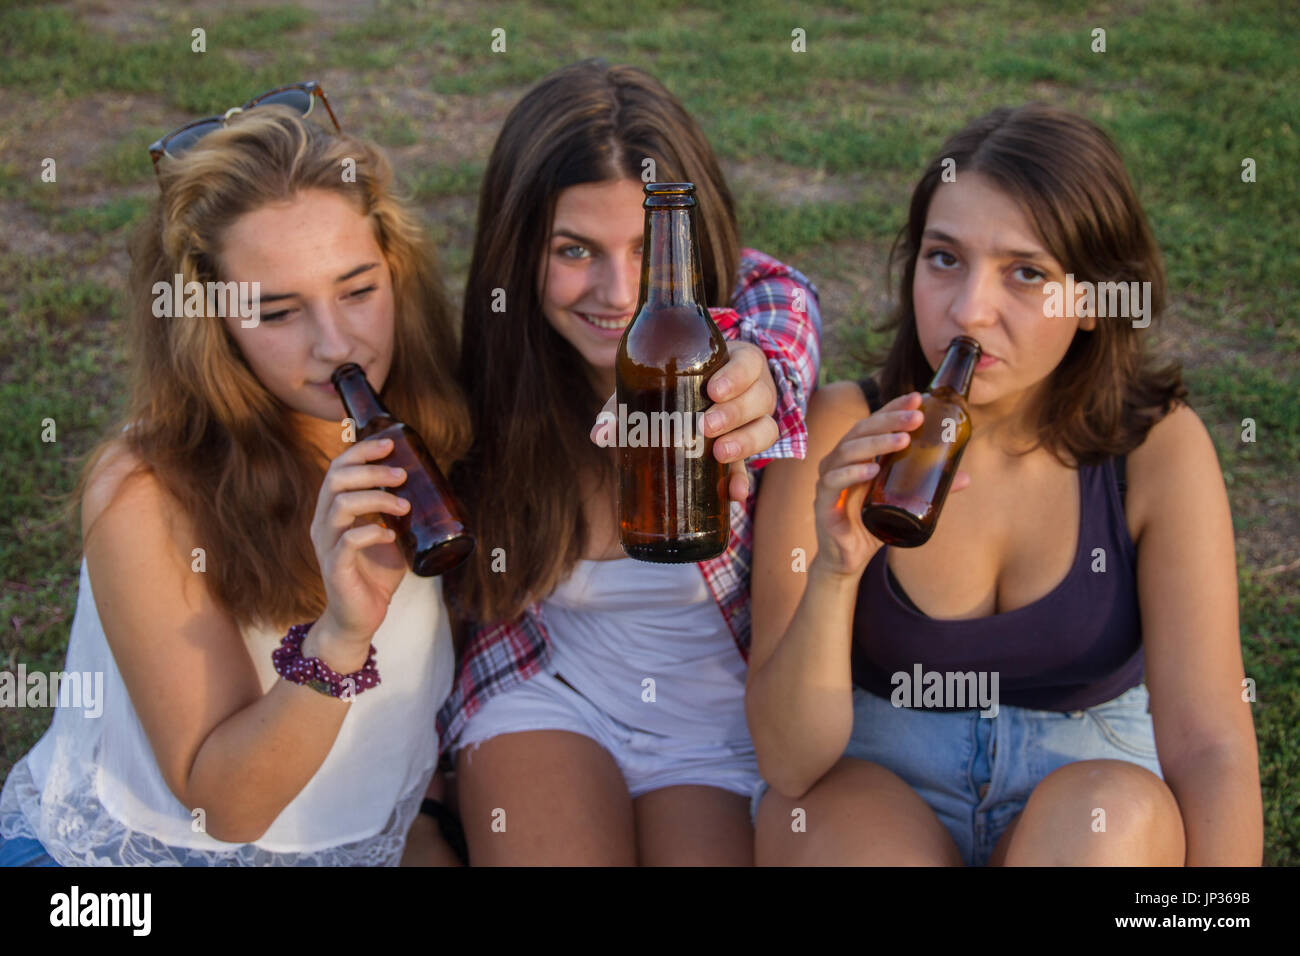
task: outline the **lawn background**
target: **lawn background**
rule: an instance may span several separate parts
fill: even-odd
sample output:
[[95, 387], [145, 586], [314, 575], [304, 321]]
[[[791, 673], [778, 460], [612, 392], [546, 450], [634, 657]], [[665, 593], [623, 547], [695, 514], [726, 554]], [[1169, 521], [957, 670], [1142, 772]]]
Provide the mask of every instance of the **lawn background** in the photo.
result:
[[[1167, 261], [1171, 305], [1152, 342], [1182, 362], [1194, 405], [1214, 437], [1230, 495], [1236, 531], [1245, 673], [1254, 679], [1268, 864], [1300, 864], [1300, 650], [1298, 646], [1296, 464], [1300, 451], [1295, 300], [1298, 267], [1296, 121], [1300, 12], [1287, 3], [990, 3], [958, 8], [930, 0], [902, 4], [802, 3], [661, 2], [632, 13], [622, 3], [398, 2], [272, 5], [236, 0], [193, 7], [134, 2], [19, 4], [0, 0], [0, 399], [8, 420], [0, 439], [0, 669], [61, 669], [76, 597], [80, 552], [79, 529], [58, 520], [58, 496], [72, 488], [83, 455], [123, 409], [125, 241], [156, 190], [145, 144], [192, 118], [224, 110], [266, 89], [301, 79], [319, 79], [346, 129], [374, 137], [389, 150], [405, 186], [425, 212], [453, 295], [459, 299], [468, 262], [479, 176], [504, 114], [530, 84], [558, 65], [595, 55], [651, 69], [686, 103], [711, 139], [739, 202], [744, 242], [793, 263], [820, 287], [825, 325], [822, 382], [861, 374], [856, 354], [881, 342], [871, 328], [887, 307], [885, 258], [915, 178], [947, 134], [991, 107], [1040, 100], [1082, 111], [1112, 134], [1126, 159]], [[0, 710], [0, 780], [48, 726], [52, 710]], [[57, 183], [39, 180], [44, 157], [57, 160]], [[40, 441], [44, 418], [56, 419], [57, 443]], [[204, 28], [207, 52], [191, 52], [191, 30]], [[491, 52], [492, 29], [506, 30], [506, 52]], [[1241, 441], [1242, 419], [1255, 419], [1257, 442]], [[1245, 157], [1256, 160], [1256, 183], [1241, 181]], [[791, 52], [795, 28], [806, 31], [806, 53]], [[1106, 52], [1092, 52], [1094, 28], [1106, 30]]]

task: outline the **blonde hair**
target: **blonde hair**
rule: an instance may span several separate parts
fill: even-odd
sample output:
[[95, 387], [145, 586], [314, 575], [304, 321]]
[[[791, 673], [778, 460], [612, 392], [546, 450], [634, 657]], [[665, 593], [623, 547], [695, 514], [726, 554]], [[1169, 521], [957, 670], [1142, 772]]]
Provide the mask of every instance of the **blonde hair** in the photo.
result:
[[[392, 276], [395, 313], [393, 359], [381, 396], [389, 411], [420, 433], [445, 468], [469, 447], [468, 414], [454, 373], [459, 329], [444, 290], [432, 247], [413, 208], [394, 194], [392, 168], [377, 144], [328, 132], [285, 106], [267, 106], [241, 113], [180, 157], [164, 159], [160, 166], [160, 196], [131, 242], [129, 325], [132, 390], [127, 415], [89, 455], [73, 497], [80, 504], [93, 469], [110, 446], [122, 440], [190, 519], [207, 555], [206, 581], [215, 599], [242, 625], [256, 623], [281, 627], [320, 616], [326, 595], [308, 531], [324, 473], [325, 454], [293, 429], [287, 407], [263, 386], [246, 363], [221, 318], [158, 318], [153, 311], [154, 283], [221, 281], [217, 259], [223, 233], [240, 216], [308, 190], [325, 190], [345, 197], [369, 219]], [[355, 162], [355, 182], [343, 182], [344, 161]]]

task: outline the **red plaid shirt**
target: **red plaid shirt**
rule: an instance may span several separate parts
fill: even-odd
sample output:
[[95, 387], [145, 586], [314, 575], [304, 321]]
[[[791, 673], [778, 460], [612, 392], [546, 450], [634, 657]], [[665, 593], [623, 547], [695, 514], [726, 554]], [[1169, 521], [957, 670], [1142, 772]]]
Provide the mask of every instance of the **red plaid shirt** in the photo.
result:
[[[816, 289], [803, 274], [755, 250], [743, 248], [737, 287], [729, 309], [711, 309], [711, 315], [725, 338], [752, 342], [764, 351], [779, 394], [774, 416], [781, 436], [761, 455], [747, 459], [746, 466], [755, 471], [774, 458], [804, 458], [808, 447], [804, 419], [808, 398], [816, 385], [820, 356], [820, 312]], [[516, 622], [477, 627], [471, 634], [449, 697], [438, 714], [437, 725], [442, 752], [454, 743], [469, 718], [492, 696], [534, 676], [547, 665], [552, 652], [540, 602], [533, 602]], [[750, 634], [749, 586], [752, 544], [752, 517], [757, 491], [757, 475], [751, 474], [750, 495], [743, 505], [732, 502], [730, 543], [721, 556], [697, 564], [728, 626], [741, 657], [748, 661]]]

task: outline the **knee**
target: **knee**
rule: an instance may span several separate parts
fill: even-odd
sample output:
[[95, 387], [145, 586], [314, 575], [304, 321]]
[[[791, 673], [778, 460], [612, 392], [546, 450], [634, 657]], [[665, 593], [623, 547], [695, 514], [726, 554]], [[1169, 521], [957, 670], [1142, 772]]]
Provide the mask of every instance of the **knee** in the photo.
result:
[[791, 797], [769, 786], [759, 803], [754, 817], [755, 841], [755, 866], [779, 866], [806, 865], [814, 860], [815, 855], [807, 829], [807, 798], [812, 791], [799, 797]]
[[1170, 812], [1177, 813], [1177, 804], [1167, 786], [1159, 777], [1137, 764], [1114, 759], [1099, 759], [1075, 762], [1062, 767], [1045, 777], [1034, 790], [1034, 798], [1041, 792], [1053, 803], [1067, 803], [1083, 811], [1089, 822], [1089, 829], [1098, 832], [1142, 833], [1159, 824]]
[[960, 853], [932, 811], [906, 782], [883, 766], [849, 758], [843, 759], [805, 794], [795, 799], [768, 789], [756, 813], [755, 865], [961, 865]]
[[1174, 855], [1173, 846], [1177, 844], [1177, 863], [1181, 863], [1183, 832], [1178, 805], [1167, 785], [1157, 776], [1141, 766], [1121, 760], [1101, 759], [1069, 763], [1046, 776], [1034, 789], [1023, 813], [1026, 830], [1053, 831], [1062, 849], [1069, 847], [1088, 855], [1087, 848], [1096, 849], [1102, 858], [1132, 855], [1166, 857]]

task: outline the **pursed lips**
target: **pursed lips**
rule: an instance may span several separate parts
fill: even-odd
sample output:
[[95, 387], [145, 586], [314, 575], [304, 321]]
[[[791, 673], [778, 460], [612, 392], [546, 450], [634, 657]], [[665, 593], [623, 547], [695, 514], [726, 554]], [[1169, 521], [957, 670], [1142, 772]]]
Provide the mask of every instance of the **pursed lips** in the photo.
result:
[[[333, 383], [328, 378], [325, 382], [318, 382], [310, 381], [306, 384], [313, 386], [327, 389], [332, 393], [336, 393]], [[366, 367], [362, 366], [363, 373], [369, 382], [369, 373]], [[342, 365], [347, 363], [339, 363]]]

